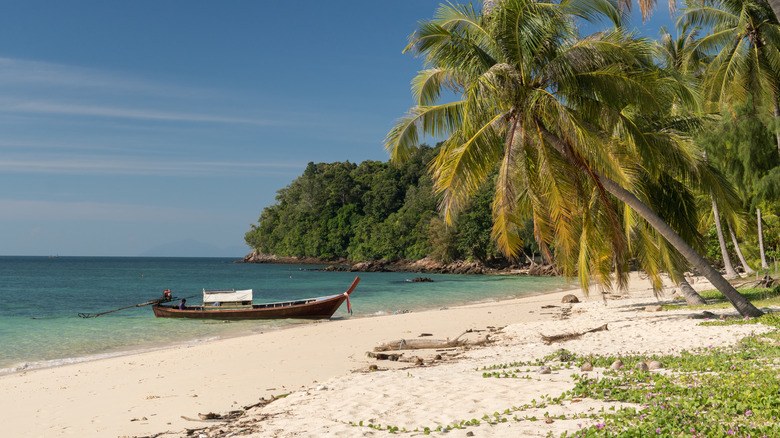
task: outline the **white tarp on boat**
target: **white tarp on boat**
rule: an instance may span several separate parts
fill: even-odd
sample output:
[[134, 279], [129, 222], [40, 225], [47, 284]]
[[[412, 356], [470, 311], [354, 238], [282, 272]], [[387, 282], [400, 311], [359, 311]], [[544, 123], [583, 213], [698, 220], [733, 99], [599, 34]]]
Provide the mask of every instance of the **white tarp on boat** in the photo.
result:
[[223, 302], [231, 302], [252, 301], [252, 289], [247, 290], [225, 291], [210, 291], [204, 290], [203, 300], [204, 304], [208, 303]]

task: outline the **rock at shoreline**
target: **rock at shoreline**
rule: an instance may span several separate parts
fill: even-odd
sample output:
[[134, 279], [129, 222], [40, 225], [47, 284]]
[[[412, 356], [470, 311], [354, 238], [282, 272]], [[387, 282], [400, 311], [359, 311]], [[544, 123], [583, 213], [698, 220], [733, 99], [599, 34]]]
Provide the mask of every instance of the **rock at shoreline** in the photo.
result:
[[328, 259], [312, 257], [282, 257], [272, 254], [268, 254], [256, 252], [251, 252], [241, 260], [235, 263], [256, 263], [261, 264], [265, 263], [286, 264], [309, 264], [320, 265], [324, 264], [333, 265], [348, 265], [352, 262], [342, 258], [326, 258]]
[[557, 276], [558, 274], [556, 269], [554, 265], [545, 265], [533, 264], [528, 270], [528, 275], [535, 276]]
[[580, 302], [578, 298], [574, 295], [572, 294], [568, 294], [563, 297], [562, 298], [561, 303], [578, 303]]
[[490, 274], [503, 274], [549, 276], [556, 276], [557, 272], [553, 266], [547, 265], [534, 265], [529, 268], [525, 268], [505, 261], [491, 261], [488, 266], [478, 261], [468, 261], [460, 260], [447, 264], [439, 262], [427, 257], [419, 260], [383, 260], [363, 261], [355, 263], [342, 258], [323, 259], [311, 257], [282, 257], [271, 254], [252, 252], [236, 263], [266, 263], [289, 264], [323, 264], [328, 266], [318, 270], [327, 271], [372, 272], [413, 272], [427, 274], [465, 274], [469, 275]]
[[279, 263], [279, 258], [272, 254], [266, 254], [253, 252], [246, 255], [239, 263]]
[[386, 267], [386, 260], [380, 260], [378, 261], [369, 261], [359, 262], [353, 265], [349, 268], [349, 272], [391, 272]]

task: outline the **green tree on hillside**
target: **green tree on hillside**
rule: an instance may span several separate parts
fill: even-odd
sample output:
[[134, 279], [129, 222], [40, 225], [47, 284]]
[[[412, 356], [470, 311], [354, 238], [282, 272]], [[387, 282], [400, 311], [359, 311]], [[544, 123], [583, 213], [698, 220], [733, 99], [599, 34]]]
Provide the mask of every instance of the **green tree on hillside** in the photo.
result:
[[[386, 162], [366, 161], [358, 165], [351, 163], [309, 163], [303, 174], [278, 192], [275, 204], [264, 209], [258, 221], [245, 235], [246, 243], [258, 251], [283, 256], [297, 256], [327, 258], [345, 258], [355, 261], [383, 259], [418, 259], [429, 256], [441, 261], [450, 261], [461, 258], [486, 261], [498, 255], [495, 245], [489, 238], [490, 226], [485, 220], [491, 216], [489, 202], [475, 201], [456, 226], [446, 228], [447, 242], [435, 238], [437, 200], [426, 168], [438, 150], [423, 146], [404, 166], [396, 167]], [[484, 191], [489, 200], [490, 187]]]

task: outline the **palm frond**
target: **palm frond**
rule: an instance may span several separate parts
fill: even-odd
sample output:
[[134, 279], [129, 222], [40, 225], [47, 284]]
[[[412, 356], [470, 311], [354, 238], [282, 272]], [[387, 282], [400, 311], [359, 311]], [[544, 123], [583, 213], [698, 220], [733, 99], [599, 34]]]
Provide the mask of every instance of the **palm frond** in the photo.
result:
[[433, 106], [420, 106], [412, 107], [406, 116], [398, 120], [396, 124], [384, 140], [385, 147], [394, 163], [402, 163], [408, 160], [419, 144], [420, 136], [429, 135], [436, 137], [446, 137], [456, 130], [463, 118], [463, 102], [456, 102]]

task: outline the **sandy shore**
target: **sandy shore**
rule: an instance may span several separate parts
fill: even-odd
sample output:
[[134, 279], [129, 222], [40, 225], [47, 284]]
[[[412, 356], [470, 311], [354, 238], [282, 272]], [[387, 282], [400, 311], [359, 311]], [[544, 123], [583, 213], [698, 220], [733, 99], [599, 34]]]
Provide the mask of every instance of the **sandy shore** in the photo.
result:
[[[528, 403], [546, 393], [554, 397], [573, 387], [570, 370], [524, 379], [485, 379], [475, 368], [540, 358], [563, 347], [576, 353], [657, 352], [730, 344], [762, 326], [701, 327], [690, 316], [692, 311], [646, 312], [644, 306], [657, 303], [645, 281], [635, 276], [630, 283], [630, 298], [603, 300], [597, 293], [588, 298], [579, 291], [561, 292], [506, 301], [423, 312], [307, 324], [290, 329], [134, 355], [32, 371], [0, 377], [0, 407], [7, 436], [51, 437], [58, 436], [187, 436], [187, 429], [205, 428], [193, 436], [245, 435], [282, 437], [321, 436], [378, 436], [381, 431], [349, 424], [359, 422], [397, 426], [411, 430], [468, 420]], [[364, 354], [380, 343], [427, 334], [436, 339], [452, 338], [471, 328], [465, 339], [474, 340], [489, 333], [493, 342], [475, 348], [408, 352], [405, 356], [422, 356], [425, 366], [419, 367], [409, 362], [376, 361]], [[557, 420], [552, 423], [522, 421], [451, 431], [447, 436], [489, 436], [500, 437], [539, 436], [577, 430], [582, 420]], [[256, 404], [262, 398], [291, 393], [267, 405], [250, 409], [241, 420], [228, 424], [198, 421], [199, 415], [211, 412], [223, 414]], [[539, 336], [592, 329], [607, 323], [610, 330], [587, 334], [580, 339], [546, 346]], [[563, 409], [568, 414], [598, 409], [603, 405], [585, 402], [546, 410]], [[584, 302], [562, 306], [561, 297], [572, 292]], [[698, 290], [709, 286], [702, 281], [693, 284]], [[562, 320], [563, 309], [569, 309], [570, 316]], [[379, 371], [368, 372], [371, 365], [379, 366]], [[660, 301], [671, 300], [671, 290]], [[544, 414], [524, 411], [523, 415]]]

